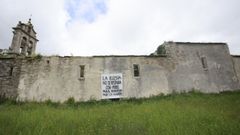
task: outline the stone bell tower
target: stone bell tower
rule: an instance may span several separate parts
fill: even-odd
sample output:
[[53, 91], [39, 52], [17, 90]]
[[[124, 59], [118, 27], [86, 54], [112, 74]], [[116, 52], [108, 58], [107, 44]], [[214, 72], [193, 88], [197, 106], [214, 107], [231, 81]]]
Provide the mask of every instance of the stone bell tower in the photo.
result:
[[22, 23], [20, 20], [16, 27], [13, 27], [13, 36], [12, 43], [9, 49], [11, 52], [28, 56], [35, 54], [36, 46], [37, 42], [39, 41], [36, 37], [36, 33], [31, 22], [31, 19], [29, 19], [28, 23]]

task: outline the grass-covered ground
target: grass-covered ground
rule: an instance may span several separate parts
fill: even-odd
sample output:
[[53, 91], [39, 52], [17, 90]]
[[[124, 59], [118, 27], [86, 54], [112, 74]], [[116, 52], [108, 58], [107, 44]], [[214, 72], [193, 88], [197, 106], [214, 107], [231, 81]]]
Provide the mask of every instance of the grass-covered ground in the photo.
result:
[[64, 104], [51, 103], [50, 101], [43, 103], [17, 103], [9, 101], [2, 102], [0, 105], [0, 134], [5, 135], [13, 134], [26, 135], [42, 135], [81, 134], [85, 135], [90, 134], [107, 134], [120, 135], [124, 134], [133, 135], [147, 134], [152, 135], [167, 134], [192, 135], [196, 134], [207, 135], [211, 134], [220, 135], [240, 134], [240, 92], [227, 92], [229, 93], [213, 94], [190, 93], [182, 94], [177, 94], [166, 96], [159, 96], [148, 99], [141, 99], [137, 100], [133, 99], [112, 102], [110, 101], [104, 101], [98, 102], [94, 101], [85, 103], [74, 103], [69, 100], [69, 102]]

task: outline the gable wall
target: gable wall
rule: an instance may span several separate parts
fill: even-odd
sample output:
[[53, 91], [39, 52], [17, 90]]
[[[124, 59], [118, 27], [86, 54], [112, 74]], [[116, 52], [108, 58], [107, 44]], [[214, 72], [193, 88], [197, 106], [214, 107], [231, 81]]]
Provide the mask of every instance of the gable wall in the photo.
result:
[[[203, 92], [218, 92], [226, 90], [233, 90], [239, 88], [238, 80], [234, 70], [233, 62], [229, 52], [228, 46], [225, 44], [193, 44], [183, 43], [179, 44], [171, 43], [165, 44], [168, 55], [174, 59], [176, 68], [173, 72], [170, 73], [169, 80], [169, 88], [173, 90], [181, 91], [182, 90], [187, 91], [193, 89], [200, 90]], [[202, 58], [205, 58], [207, 63], [207, 68], [203, 68], [202, 62]]]

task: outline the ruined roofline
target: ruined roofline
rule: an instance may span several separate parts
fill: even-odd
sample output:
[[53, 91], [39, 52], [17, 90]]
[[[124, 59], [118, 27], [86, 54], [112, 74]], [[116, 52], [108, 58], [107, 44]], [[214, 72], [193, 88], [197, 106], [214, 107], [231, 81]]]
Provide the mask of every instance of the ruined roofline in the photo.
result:
[[155, 57], [168, 57], [165, 55], [152, 56], [148, 55], [98, 55], [94, 56], [42, 56], [45, 57], [52, 57], [67, 58], [95, 58], [110, 57], [144, 57], [148, 58]]
[[170, 41], [166, 41], [162, 44], [169, 44], [184, 45], [227, 45], [227, 43], [221, 42], [178, 42]]
[[[154, 56], [146, 55], [105, 55], [89, 56], [60, 56], [56, 55], [58, 56], [52, 55], [54, 56], [41, 56], [44, 58], [52, 58], [56, 57], [61, 58], [101, 58], [120, 57], [126, 58], [133, 57], [139, 57], [152, 58], [163, 57], [163, 58], [168, 56], [166, 55], [158, 55]], [[11, 55], [1, 56], [0, 54], [0, 59], [15, 59], [13, 58], [28, 59], [34, 58], [37, 56], [33, 57], [29, 56], [15, 55]]]
[[150, 56], [151, 55], [97, 55], [95, 56], [91, 56], [94, 57], [166, 57], [166, 55]]

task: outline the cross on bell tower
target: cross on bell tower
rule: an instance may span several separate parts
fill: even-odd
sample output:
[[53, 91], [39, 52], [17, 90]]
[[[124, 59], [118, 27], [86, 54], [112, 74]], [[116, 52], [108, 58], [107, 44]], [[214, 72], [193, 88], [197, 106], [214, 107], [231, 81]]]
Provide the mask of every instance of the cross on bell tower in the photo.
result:
[[35, 54], [36, 46], [37, 42], [39, 41], [36, 37], [36, 33], [31, 22], [31, 17], [27, 23], [22, 23], [20, 20], [16, 27], [13, 27], [13, 36], [12, 43], [10, 47], [10, 51], [14, 53], [23, 54], [21, 55], [29, 56]]

